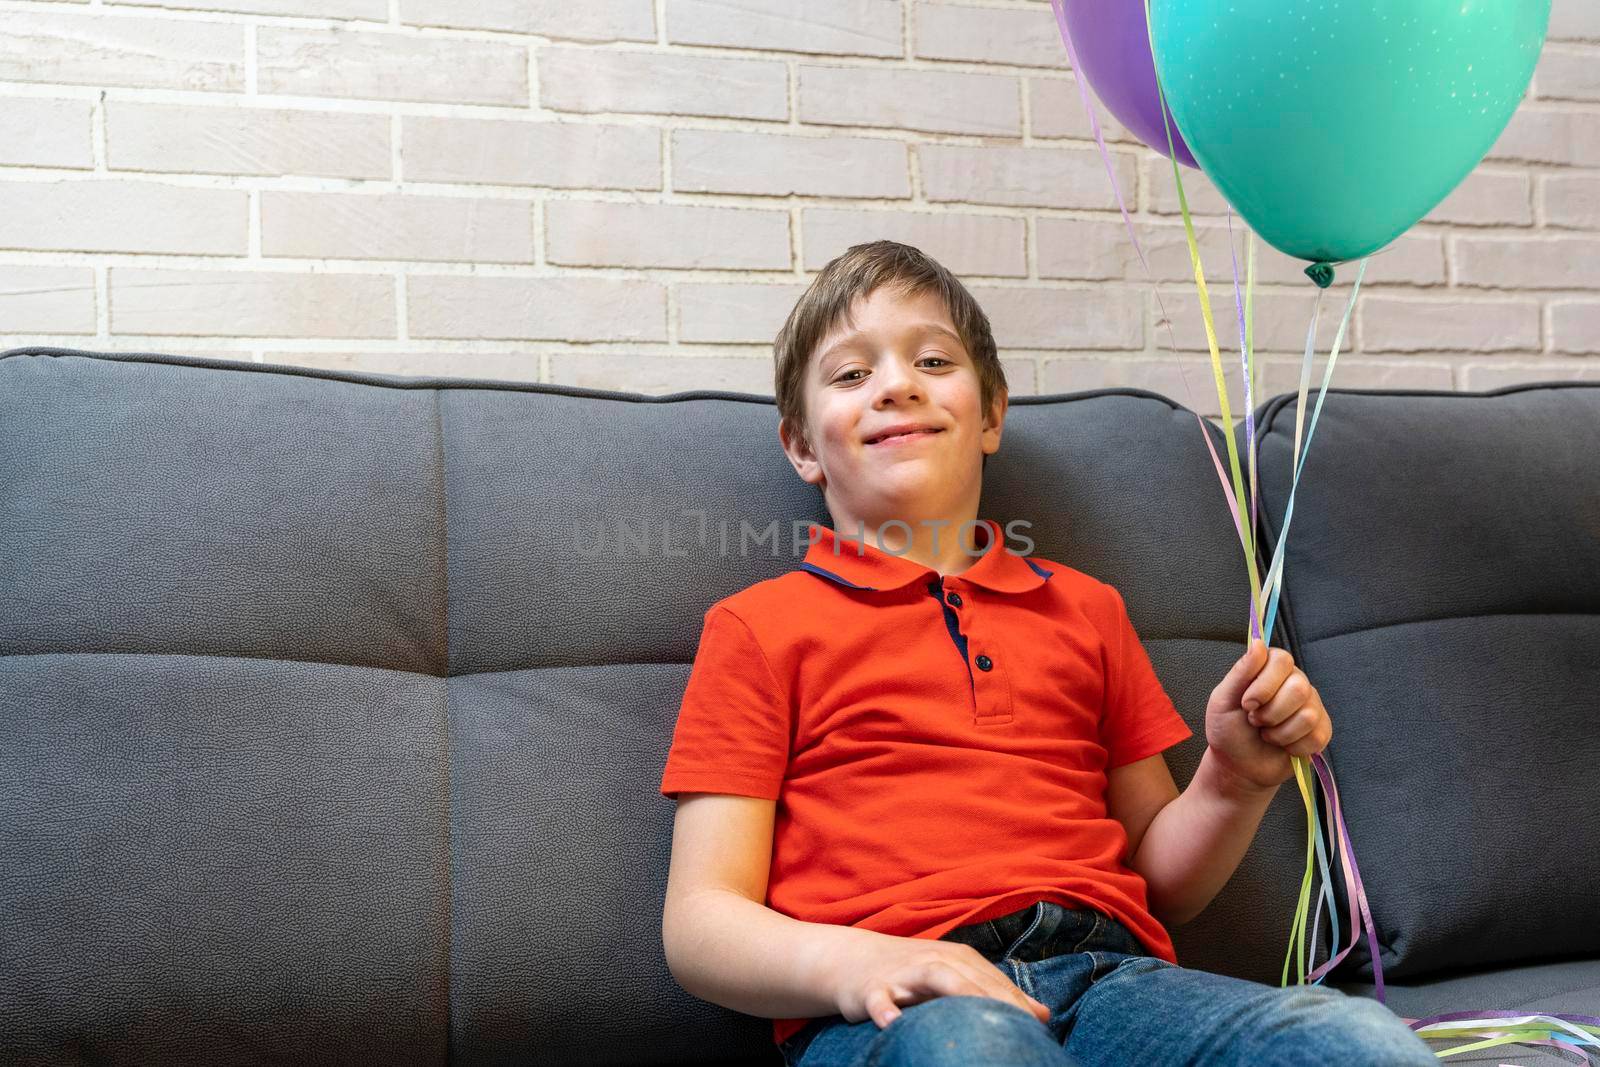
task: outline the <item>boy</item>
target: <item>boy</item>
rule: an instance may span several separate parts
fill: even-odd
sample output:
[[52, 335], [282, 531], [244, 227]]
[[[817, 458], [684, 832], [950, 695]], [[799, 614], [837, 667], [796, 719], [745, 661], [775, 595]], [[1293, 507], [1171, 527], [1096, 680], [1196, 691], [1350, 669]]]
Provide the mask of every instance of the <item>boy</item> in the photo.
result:
[[998, 523], [977, 520], [985, 458], [999, 449], [1008, 393], [986, 316], [958, 280], [916, 248], [883, 240], [853, 247], [827, 265], [795, 306], [775, 343], [780, 442], [801, 478], [821, 489], [834, 529], [813, 525], [804, 563], [709, 608], [659, 789], [678, 800], [663, 925], [667, 963], [687, 992], [738, 1011], [774, 1018], [774, 1039], [789, 1065], [1038, 1063], [1436, 1063], [1427, 1045], [1386, 1007], [1318, 986], [1281, 988], [1179, 968], [1166, 929], [1199, 914], [1235, 870], [1276, 790], [1292, 773], [1290, 757], [1322, 751], [1333, 732], [1319, 695], [1287, 653], [1256, 641], [1213, 690], [1206, 712], [1207, 753], [1181, 796], [1160, 753], [1192, 734], [1161, 687], [1115, 588], [1060, 563], [1023, 557], [1004, 545]]

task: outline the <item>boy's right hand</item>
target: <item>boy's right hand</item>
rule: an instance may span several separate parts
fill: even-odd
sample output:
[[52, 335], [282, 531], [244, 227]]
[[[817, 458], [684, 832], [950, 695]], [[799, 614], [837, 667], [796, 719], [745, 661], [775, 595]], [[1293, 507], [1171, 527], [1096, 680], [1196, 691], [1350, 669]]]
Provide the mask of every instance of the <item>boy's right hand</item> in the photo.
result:
[[860, 931], [871, 936], [859, 939], [832, 960], [838, 1012], [850, 1023], [870, 1018], [882, 1029], [899, 1017], [901, 1008], [940, 996], [965, 995], [988, 997], [1018, 1006], [1047, 1024], [1051, 1009], [1022, 991], [1007, 975], [975, 948], [960, 942], [888, 935], [870, 931]]

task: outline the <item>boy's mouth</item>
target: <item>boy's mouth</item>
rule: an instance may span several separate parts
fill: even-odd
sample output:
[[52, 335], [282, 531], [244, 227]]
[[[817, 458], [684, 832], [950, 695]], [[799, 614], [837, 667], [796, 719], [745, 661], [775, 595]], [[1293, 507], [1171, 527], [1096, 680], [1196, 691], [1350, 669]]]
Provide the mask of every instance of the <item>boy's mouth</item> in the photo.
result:
[[938, 428], [909, 426], [893, 428], [866, 441], [867, 446], [885, 443], [889, 443], [934, 435], [943, 431]]

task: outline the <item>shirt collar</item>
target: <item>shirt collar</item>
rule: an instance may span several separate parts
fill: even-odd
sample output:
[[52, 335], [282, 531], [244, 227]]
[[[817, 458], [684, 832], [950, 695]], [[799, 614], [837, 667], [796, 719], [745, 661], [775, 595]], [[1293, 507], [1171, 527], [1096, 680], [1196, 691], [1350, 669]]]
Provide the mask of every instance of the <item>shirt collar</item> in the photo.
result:
[[[799, 568], [847, 587], [875, 591], [897, 589], [913, 582], [928, 583], [940, 577], [939, 571], [877, 547], [870, 536], [860, 539], [838, 535], [832, 528], [811, 522], [807, 537], [816, 537]], [[985, 551], [965, 571], [948, 577], [1001, 593], [1024, 593], [1041, 587], [1054, 573], [1005, 548], [999, 524], [985, 518], [973, 535]]]

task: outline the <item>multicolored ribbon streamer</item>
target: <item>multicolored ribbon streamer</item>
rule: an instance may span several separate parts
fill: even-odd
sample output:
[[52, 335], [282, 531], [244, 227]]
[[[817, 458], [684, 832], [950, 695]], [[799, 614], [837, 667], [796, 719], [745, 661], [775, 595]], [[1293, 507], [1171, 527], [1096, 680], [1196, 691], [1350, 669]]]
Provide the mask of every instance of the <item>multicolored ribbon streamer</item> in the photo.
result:
[[[1172, 166], [1224, 424], [1232, 478], [1225, 472], [1201, 415], [1195, 415], [1219, 479], [1244, 552], [1251, 585], [1247, 641], [1272, 632], [1283, 583], [1284, 550], [1301, 473], [1369, 261], [1363, 257], [1332, 347], [1308, 428], [1303, 425], [1323, 289], [1319, 284], [1306, 342], [1297, 403], [1292, 477], [1284, 518], [1264, 584], [1257, 579], [1253, 533], [1257, 522], [1259, 438], [1253, 415], [1258, 384], [1253, 342], [1253, 298], [1255, 262], [1254, 236], [1246, 229], [1247, 269], [1242, 302], [1230, 210], [1228, 224], [1245, 396], [1245, 434], [1248, 444], [1250, 498], [1247, 518], [1242, 508], [1243, 485], [1216, 332], [1192, 220], [1176, 158]], [[1355, 948], [1365, 930], [1377, 1002], [1387, 1001], [1375, 925], [1331, 770], [1320, 752], [1309, 759], [1295, 757], [1291, 763], [1307, 814], [1307, 866], [1293, 923], [1281, 984], [1288, 986], [1289, 959], [1297, 958], [1297, 984], [1320, 983]], [[1474, 1041], [1435, 1052], [1439, 1058], [1506, 1044], [1545, 1046], [1596, 1063], [1584, 1046], [1600, 1049], [1600, 1017], [1561, 1013], [1480, 1011], [1448, 1013], [1404, 1021], [1422, 1037], [1433, 1040], [1467, 1037]], [[1171, 320], [1126, 206], [1068, 28], [1062, 0], [1050, 2], [1097, 145], [1127, 230], [1167, 323], [1172, 353], [1182, 375]], [[1321, 890], [1310, 930], [1313, 962], [1323, 906], [1329, 911], [1330, 945], [1339, 945], [1340, 926], [1330, 870], [1335, 863], [1344, 877], [1348, 909], [1349, 944], [1308, 973], [1306, 965], [1306, 920], [1314, 874], [1320, 873]], [[1172, 132], [1158, 75], [1158, 94], [1172, 158]]]

